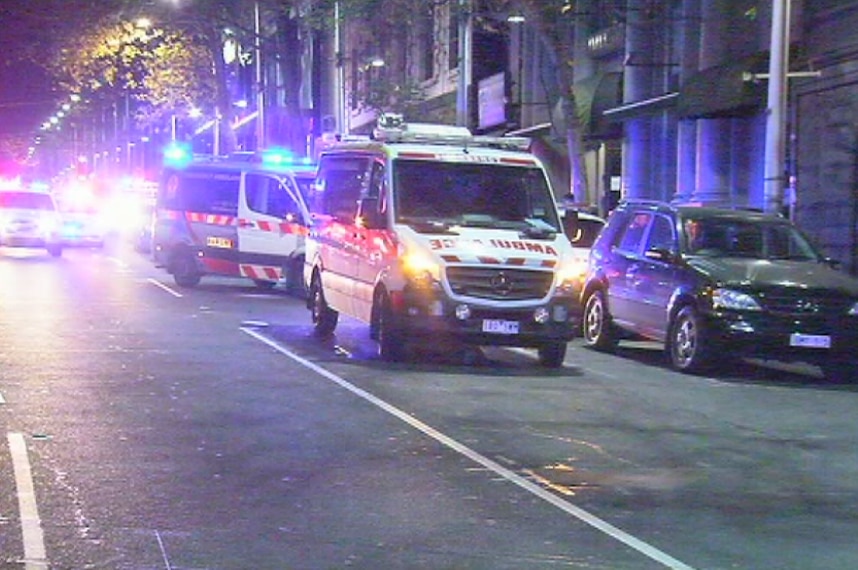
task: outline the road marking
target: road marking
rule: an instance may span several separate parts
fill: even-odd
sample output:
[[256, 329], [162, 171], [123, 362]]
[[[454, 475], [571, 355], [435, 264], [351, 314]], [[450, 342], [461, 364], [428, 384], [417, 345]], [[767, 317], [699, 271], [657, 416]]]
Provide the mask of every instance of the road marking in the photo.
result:
[[184, 295], [176, 291], [164, 284], [153, 278], [150, 278], [146, 280], [152, 284], [158, 287], [174, 296], [181, 299]]
[[693, 568], [651, 545], [616, 527], [585, 510], [565, 500], [450, 437], [442, 433], [389, 403], [356, 386], [339, 376], [296, 354], [252, 329], [241, 327], [241, 331], [253, 337], [307, 368], [367, 401], [449, 448], [574, 517], [644, 555], [654, 561], [674, 570], [693, 570]]
[[0, 392], [0, 405], [2, 405], [6, 403], [6, 402], [3, 396], [2, 392]]
[[29, 461], [24, 436], [19, 433], [7, 433], [17, 491], [23, 539], [25, 570], [39, 570], [48, 568], [44, 538], [38, 511]]

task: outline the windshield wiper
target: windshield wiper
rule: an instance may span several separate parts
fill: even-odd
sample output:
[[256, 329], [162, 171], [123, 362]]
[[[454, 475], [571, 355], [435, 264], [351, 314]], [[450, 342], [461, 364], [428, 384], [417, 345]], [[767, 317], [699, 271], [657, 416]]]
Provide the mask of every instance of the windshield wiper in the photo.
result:
[[456, 232], [450, 229], [451, 223], [448, 221], [437, 219], [431, 219], [415, 217], [400, 217], [399, 222], [410, 226], [415, 230], [421, 233], [440, 233], [455, 234]]

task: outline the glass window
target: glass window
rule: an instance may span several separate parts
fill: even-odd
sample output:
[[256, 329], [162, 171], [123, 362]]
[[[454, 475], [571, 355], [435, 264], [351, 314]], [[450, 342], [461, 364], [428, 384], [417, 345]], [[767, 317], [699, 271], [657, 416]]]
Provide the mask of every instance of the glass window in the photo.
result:
[[532, 226], [552, 231], [561, 231], [550, 189], [542, 171], [537, 168], [491, 164], [448, 162], [402, 159], [396, 159], [393, 168], [393, 180], [395, 191], [395, 215], [398, 223], [419, 223], [429, 221], [454, 224], [503, 226], [505, 224], [512, 228]]
[[323, 161], [319, 174], [317, 188], [313, 198], [313, 210], [317, 213], [342, 218], [353, 218], [357, 210], [357, 205], [367, 185], [368, 174], [370, 170], [369, 157], [332, 157]]
[[50, 210], [55, 210], [54, 203], [50, 195], [34, 192], [0, 192], [0, 207], [6, 208]]
[[289, 179], [280, 179], [276, 177], [254, 174], [247, 174], [246, 179], [246, 197], [248, 207], [253, 211], [283, 219], [291, 215], [296, 215], [300, 212], [298, 206], [289, 194], [285, 186]]
[[622, 235], [618, 244], [618, 249], [633, 253], [639, 253], [642, 240], [646, 229], [652, 216], [650, 213], [641, 212], [632, 215]]
[[237, 215], [239, 180], [238, 173], [210, 173], [206, 172], [194, 173], [189, 172], [180, 174], [174, 173], [168, 176], [161, 193], [160, 207], [177, 210], [210, 214]]
[[654, 219], [647, 244], [647, 250], [657, 249], [669, 251], [673, 252], [677, 251], [673, 230], [673, 226], [669, 218], [658, 214]]

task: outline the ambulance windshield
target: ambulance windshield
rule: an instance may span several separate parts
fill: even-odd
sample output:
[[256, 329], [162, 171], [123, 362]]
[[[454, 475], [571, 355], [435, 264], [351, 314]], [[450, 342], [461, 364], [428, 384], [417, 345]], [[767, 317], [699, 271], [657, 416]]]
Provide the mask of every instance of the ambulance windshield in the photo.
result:
[[558, 232], [560, 227], [552, 195], [542, 169], [496, 163], [450, 162], [399, 159], [394, 162], [393, 173], [395, 192], [395, 211], [397, 223], [416, 225], [431, 224], [449, 226], [453, 225], [504, 228], [526, 231]]

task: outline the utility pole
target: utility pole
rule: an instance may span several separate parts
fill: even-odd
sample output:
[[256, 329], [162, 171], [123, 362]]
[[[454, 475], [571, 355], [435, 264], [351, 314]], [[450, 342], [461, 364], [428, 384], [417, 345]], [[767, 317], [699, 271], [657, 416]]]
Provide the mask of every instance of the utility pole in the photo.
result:
[[764, 194], [764, 208], [766, 212], [779, 213], [783, 205], [785, 182], [785, 140], [788, 72], [789, 64], [789, 44], [790, 0], [773, 0], [769, 72], [766, 134], [765, 145]]
[[469, 123], [470, 109], [469, 93], [471, 82], [472, 67], [471, 62], [472, 18], [470, 0], [459, 0], [458, 5], [459, 13], [458, 24], [459, 22], [458, 61], [459, 71], [457, 87], [457, 99], [456, 103], [457, 117], [457, 125], [461, 126], [470, 127]]

